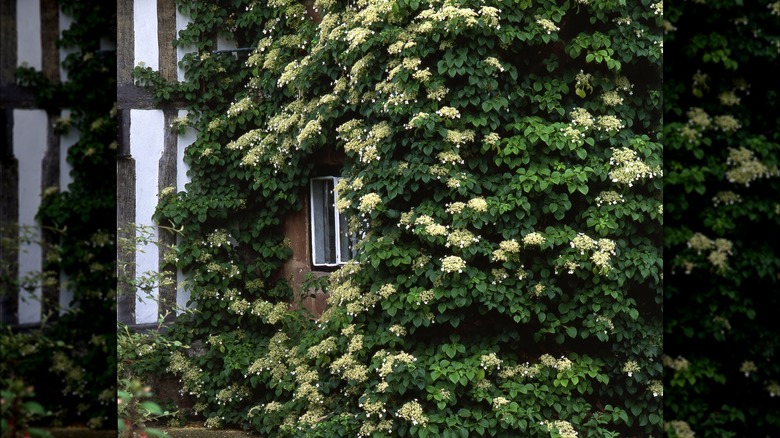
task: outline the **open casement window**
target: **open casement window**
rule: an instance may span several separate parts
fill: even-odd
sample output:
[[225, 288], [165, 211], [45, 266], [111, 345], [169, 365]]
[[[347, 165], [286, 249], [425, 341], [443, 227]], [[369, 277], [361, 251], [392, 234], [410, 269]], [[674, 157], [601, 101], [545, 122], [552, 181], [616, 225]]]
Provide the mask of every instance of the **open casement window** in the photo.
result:
[[347, 220], [345, 215], [339, 213], [335, 206], [337, 194], [335, 190], [335, 186], [340, 178], [332, 176], [314, 178], [310, 180], [310, 214], [312, 266], [317, 267], [336, 267], [349, 261], [354, 255], [354, 237], [349, 235], [347, 228]]

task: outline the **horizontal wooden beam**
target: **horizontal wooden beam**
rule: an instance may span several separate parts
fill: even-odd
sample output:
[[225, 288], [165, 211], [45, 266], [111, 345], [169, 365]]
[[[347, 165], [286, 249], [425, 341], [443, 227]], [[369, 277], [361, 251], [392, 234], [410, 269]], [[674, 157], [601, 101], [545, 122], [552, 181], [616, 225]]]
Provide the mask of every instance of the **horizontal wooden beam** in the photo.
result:
[[0, 109], [32, 109], [37, 108], [37, 103], [33, 91], [30, 89], [11, 84], [4, 84], [0, 89]]

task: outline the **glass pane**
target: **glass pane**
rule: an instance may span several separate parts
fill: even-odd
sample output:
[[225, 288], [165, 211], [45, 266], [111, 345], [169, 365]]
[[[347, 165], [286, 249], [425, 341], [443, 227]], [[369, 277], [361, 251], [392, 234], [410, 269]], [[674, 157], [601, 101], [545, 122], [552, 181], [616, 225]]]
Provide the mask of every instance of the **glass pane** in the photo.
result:
[[340, 257], [340, 262], [344, 263], [350, 260], [354, 257], [354, 239], [348, 233], [348, 226], [345, 214], [338, 214], [339, 225]]
[[329, 178], [327, 179], [314, 179], [311, 183], [312, 230], [313, 254], [313, 261], [315, 265], [331, 265], [337, 263], [336, 256], [336, 244], [335, 225], [334, 221], [335, 211], [333, 189], [333, 180]]

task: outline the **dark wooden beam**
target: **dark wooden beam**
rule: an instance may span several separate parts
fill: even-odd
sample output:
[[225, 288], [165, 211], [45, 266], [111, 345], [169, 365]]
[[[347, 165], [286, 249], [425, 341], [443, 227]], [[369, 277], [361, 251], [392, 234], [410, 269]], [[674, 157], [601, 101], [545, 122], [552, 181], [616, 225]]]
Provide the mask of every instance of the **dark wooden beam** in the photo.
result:
[[59, 70], [60, 66], [59, 57], [59, 50], [57, 44], [59, 37], [59, 4], [58, 0], [40, 0], [42, 57], [42, 72], [47, 79], [54, 83], [59, 83], [60, 79]]
[[118, 49], [117, 56], [117, 81], [118, 87], [132, 83], [131, 73], [134, 66], [134, 29], [133, 24], [134, 20], [133, 9], [133, 0], [117, 0], [117, 45]]

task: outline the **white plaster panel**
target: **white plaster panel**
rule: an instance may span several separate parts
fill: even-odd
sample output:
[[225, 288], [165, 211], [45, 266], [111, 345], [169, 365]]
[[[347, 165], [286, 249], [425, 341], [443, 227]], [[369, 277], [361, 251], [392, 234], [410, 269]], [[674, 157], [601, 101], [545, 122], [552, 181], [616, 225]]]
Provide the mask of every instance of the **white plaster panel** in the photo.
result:
[[134, 53], [134, 67], [142, 62], [147, 66], [155, 70], [159, 70], [159, 54], [157, 20], [157, 4], [156, 0], [134, 0], [133, 5]]
[[[157, 240], [157, 229], [152, 219], [158, 197], [158, 187], [159, 161], [163, 153], [164, 125], [164, 116], [162, 110], [131, 110], [130, 135], [130, 143], [131, 153], [135, 161], [136, 175], [136, 211], [135, 222], [139, 227], [144, 226], [150, 227], [153, 231], [152, 239]], [[149, 243], [138, 249], [136, 253], [136, 279], [159, 271], [158, 248], [154, 243]], [[158, 304], [156, 300], [160, 294], [158, 290], [152, 291], [152, 299], [146, 298], [146, 293], [139, 289], [136, 296], [144, 301], [136, 300], [136, 323], [152, 323], [157, 321], [158, 313]]]
[[[19, 254], [19, 280], [42, 272], [42, 253], [40, 244], [35, 243], [41, 239], [40, 227], [35, 219], [41, 200], [42, 163], [47, 149], [47, 135], [48, 117], [44, 110], [13, 110], [13, 152], [18, 161], [19, 187], [18, 192], [19, 224], [32, 230], [33, 243], [20, 245]], [[41, 287], [36, 287], [31, 292], [23, 289], [19, 291], [19, 324], [38, 323], [41, 318]], [[20, 234], [25, 232], [20, 230]]]
[[16, 0], [17, 45], [17, 67], [25, 63], [29, 66], [40, 71], [42, 68], [42, 51], [41, 28], [40, 3], [38, 0]]
[[[177, 81], [185, 81], [185, 74], [183, 69], [179, 65], [184, 56], [188, 53], [197, 51], [194, 45], [190, 45], [186, 46], [176, 46], [177, 58]], [[186, 28], [188, 24], [193, 21], [189, 17], [181, 14], [177, 8], [176, 15], [176, 25], [177, 33], [176, 37], [178, 38], [178, 32]]]

